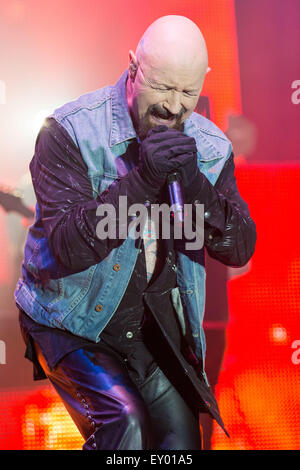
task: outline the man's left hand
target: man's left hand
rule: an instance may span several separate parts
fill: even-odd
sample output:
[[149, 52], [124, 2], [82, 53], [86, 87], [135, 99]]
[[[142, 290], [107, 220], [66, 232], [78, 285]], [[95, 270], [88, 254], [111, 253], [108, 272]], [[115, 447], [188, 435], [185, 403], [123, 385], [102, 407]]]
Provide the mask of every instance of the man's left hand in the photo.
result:
[[178, 160], [180, 165], [178, 169], [181, 176], [181, 184], [184, 191], [184, 202], [188, 203], [193, 200], [195, 196], [199, 191], [201, 187], [202, 177], [204, 177], [200, 171], [197, 164], [197, 150], [196, 143], [195, 139], [187, 136], [182, 131], [175, 131], [185, 136], [189, 140], [193, 139], [194, 143], [194, 147], [193, 151], [183, 155], [178, 155], [174, 157]]

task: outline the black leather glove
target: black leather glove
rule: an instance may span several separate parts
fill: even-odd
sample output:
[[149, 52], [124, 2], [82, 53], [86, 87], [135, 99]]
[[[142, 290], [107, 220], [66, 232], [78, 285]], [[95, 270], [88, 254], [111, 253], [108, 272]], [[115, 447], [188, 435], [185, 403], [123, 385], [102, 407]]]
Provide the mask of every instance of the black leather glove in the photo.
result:
[[181, 176], [181, 184], [183, 188], [184, 192], [184, 202], [188, 203], [192, 202], [196, 196], [201, 190], [205, 177], [201, 172], [198, 167], [197, 162], [197, 150], [193, 154], [189, 154], [187, 158], [183, 161], [181, 167], [179, 168], [179, 172]]
[[175, 129], [170, 129], [166, 126], [162, 125], [156, 127], [148, 132], [147, 136], [142, 142], [140, 148], [140, 155], [139, 172], [144, 180], [153, 187], [160, 188], [165, 184], [167, 176], [174, 171], [187, 166], [188, 172], [190, 171], [190, 165], [187, 164], [193, 159], [193, 156], [196, 151], [196, 144], [194, 138], [186, 136], [184, 133]]

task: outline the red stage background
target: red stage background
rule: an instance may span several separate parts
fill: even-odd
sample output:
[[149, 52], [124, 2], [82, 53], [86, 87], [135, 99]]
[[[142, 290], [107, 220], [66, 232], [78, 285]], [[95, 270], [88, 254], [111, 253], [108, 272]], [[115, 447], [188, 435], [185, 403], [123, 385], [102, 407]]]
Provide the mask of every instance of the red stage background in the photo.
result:
[[[298, 125], [300, 106], [292, 101], [292, 83], [300, 78], [299, 64], [294, 53], [300, 46], [299, 30], [300, 6], [298, 0], [286, 2], [286, 10], [278, 0], [193, 0], [185, 1], [171, 0], [146, 2], [114, 0], [64, 1], [13, 0], [0, 2], [0, 115], [1, 183], [22, 190], [27, 203], [31, 205], [30, 184], [26, 178], [37, 132], [43, 118], [59, 105], [86, 92], [115, 82], [127, 66], [128, 50], [135, 48], [142, 33], [153, 20], [167, 14], [182, 14], [194, 20], [203, 32], [208, 46], [210, 72], [207, 76], [202, 94], [209, 99], [211, 119], [236, 142], [236, 175], [241, 194], [246, 200], [257, 226], [258, 238], [256, 251], [246, 271], [232, 277], [228, 284], [230, 320], [227, 332], [227, 349], [216, 393], [225, 424], [231, 436], [230, 440], [216, 426], [213, 438], [213, 449], [300, 449], [300, 351], [299, 313], [300, 281], [300, 247], [296, 242], [299, 226], [297, 215], [297, 193], [300, 177]], [[24, 349], [17, 323], [17, 313], [12, 294], [19, 271], [26, 228], [17, 214], [8, 214], [0, 209], [0, 422], [0, 449], [80, 449], [83, 441], [57, 396], [46, 382], [33, 383], [30, 364], [23, 359]], [[241, 115], [245, 118], [244, 126], [231, 124]]]

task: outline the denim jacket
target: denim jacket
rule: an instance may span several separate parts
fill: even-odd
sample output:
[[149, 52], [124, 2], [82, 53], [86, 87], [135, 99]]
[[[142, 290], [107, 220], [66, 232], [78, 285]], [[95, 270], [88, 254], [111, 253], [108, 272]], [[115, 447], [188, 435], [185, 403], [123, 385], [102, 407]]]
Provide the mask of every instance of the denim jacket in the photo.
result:
[[[22, 268], [22, 277], [18, 282], [15, 292], [15, 303], [38, 323], [51, 327], [63, 329], [95, 342], [99, 342], [99, 335], [114, 314], [123, 297], [133, 271], [139, 249], [134, 239], [129, 236], [118, 246], [113, 249], [99, 262], [76, 272], [59, 269], [57, 258], [50, 247], [46, 233], [39, 200], [37, 198], [35, 221], [28, 231]], [[108, 86], [82, 96], [75, 101], [66, 104], [54, 111], [51, 117], [64, 128], [79, 151], [87, 169], [87, 176], [93, 189], [93, 198], [106, 191], [115, 179], [124, 175], [130, 170], [130, 162], [121, 159], [129, 145], [137, 136], [128, 111], [125, 88], [127, 75], [126, 70], [114, 86]], [[172, 290], [172, 300], [182, 326], [188, 321], [194, 338], [196, 355], [204, 362], [205, 352], [205, 339], [202, 325], [205, 302], [205, 275], [204, 248], [195, 254], [182, 251], [178, 252], [177, 269], [177, 287]], [[213, 188], [232, 152], [231, 141], [210, 121], [195, 112], [184, 122], [184, 133], [196, 139], [197, 151], [198, 168]], [[245, 264], [253, 253], [253, 242], [248, 253], [239, 262], [230, 260], [231, 254], [239, 246], [247, 245], [250, 238], [253, 241], [253, 223], [246, 209], [242, 214], [237, 204], [233, 209], [230, 204], [222, 211], [231, 214], [235, 222], [227, 220], [224, 232], [215, 242], [206, 239], [216, 257], [227, 264], [239, 265]], [[231, 239], [230, 252], [223, 256], [220, 247], [224, 241], [228, 252], [228, 239]], [[233, 227], [240, 234], [225, 233]], [[223, 205], [227, 202], [222, 195], [218, 195]], [[242, 237], [241, 232], [246, 234], [242, 240], [233, 237]], [[244, 233], [240, 228], [241, 223], [246, 228]], [[235, 186], [234, 192], [238, 194]]]

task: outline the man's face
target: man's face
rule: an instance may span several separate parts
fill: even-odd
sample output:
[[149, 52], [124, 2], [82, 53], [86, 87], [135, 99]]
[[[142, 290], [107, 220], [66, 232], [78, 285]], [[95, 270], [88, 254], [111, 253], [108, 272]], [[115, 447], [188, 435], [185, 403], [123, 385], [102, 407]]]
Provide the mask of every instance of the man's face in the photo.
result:
[[174, 128], [179, 130], [183, 130], [183, 123], [195, 108], [201, 91], [204, 79], [204, 72], [199, 73], [199, 68], [196, 70], [182, 68], [169, 65], [163, 68], [147, 66], [139, 64], [132, 87], [132, 99], [131, 114], [137, 133], [141, 139], [145, 138], [149, 130], [159, 125], [165, 125], [170, 128]]

